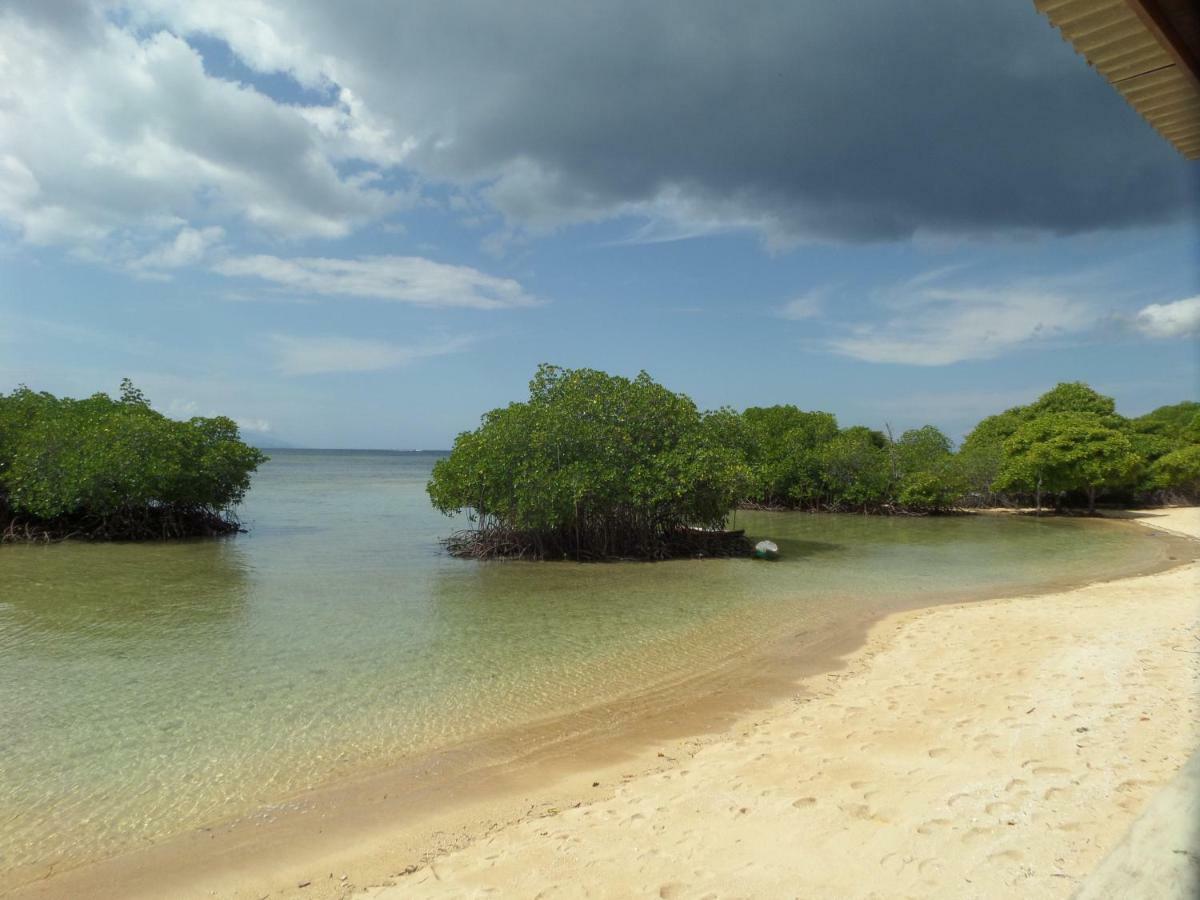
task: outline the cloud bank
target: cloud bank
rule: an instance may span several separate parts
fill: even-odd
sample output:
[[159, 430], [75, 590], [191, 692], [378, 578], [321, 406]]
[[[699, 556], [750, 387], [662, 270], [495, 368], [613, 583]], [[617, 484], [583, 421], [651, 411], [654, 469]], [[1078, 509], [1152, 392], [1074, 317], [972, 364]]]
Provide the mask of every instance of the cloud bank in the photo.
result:
[[[1055, 33], [1028, 3], [925, 2], [918, 9], [888, 0], [850, 0], [835, 4], [700, 4], [678, 0], [654, 3], [436, 2], [330, 4], [319, 0], [127, 0], [88, 5], [20, 0], [0, 11], [0, 220], [27, 242], [76, 245], [120, 238], [132, 259], [180, 228], [243, 225], [288, 238], [344, 236], [413, 202], [394, 179], [448, 186], [510, 231], [542, 232], [578, 223], [632, 217], [631, 240], [669, 240], [734, 229], [756, 232], [775, 247], [799, 240], [900, 240], [921, 234], [1070, 233], [1169, 221], [1184, 213], [1192, 192], [1185, 165]], [[199, 47], [227, 46], [237, 71], [219, 71]]]
[[832, 339], [828, 345], [834, 352], [867, 362], [938, 366], [970, 360], [995, 358], [1025, 346], [1080, 332], [1095, 325], [1098, 317], [1090, 305], [1067, 296], [1017, 287], [996, 289], [932, 289], [915, 292], [892, 304], [892, 315], [880, 323], [859, 325], [848, 336]]
[[117, 25], [87, 8], [58, 23], [21, 15], [20, 5], [0, 11], [0, 219], [28, 243], [90, 247], [108, 239], [106, 254], [137, 255], [137, 245], [192, 223], [198, 232], [218, 221], [240, 223], [285, 237], [337, 237], [397, 207], [401, 199], [372, 185], [372, 179], [345, 174], [305, 109], [275, 101], [247, 85], [209, 76], [200, 54], [181, 37], [163, 29], [144, 34]]

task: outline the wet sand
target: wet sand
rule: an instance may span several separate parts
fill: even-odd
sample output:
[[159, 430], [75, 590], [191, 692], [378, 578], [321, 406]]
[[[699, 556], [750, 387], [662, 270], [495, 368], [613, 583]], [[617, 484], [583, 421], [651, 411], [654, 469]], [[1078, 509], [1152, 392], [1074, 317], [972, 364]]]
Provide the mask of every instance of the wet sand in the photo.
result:
[[[503, 896], [931, 896], [1066, 896], [1119, 840], [1157, 786], [1170, 779], [1195, 747], [1195, 653], [1197, 564], [1062, 592], [905, 612], [805, 643], [805, 665], [791, 652], [763, 660], [749, 678], [745, 665], [670, 686], [622, 707], [590, 710], [566, 730], [561, 720], [545, 723], [545, 734], [494, 741], [353, 779], [238, 820], [65, 873], [44, 872], [15, 892], [29, 897], [347, 897], [373, 884], [366, 897], [470, 896], [497, 888]], [[1143, 521], [1200, 536], [1200, 510], [1171, 510]]]

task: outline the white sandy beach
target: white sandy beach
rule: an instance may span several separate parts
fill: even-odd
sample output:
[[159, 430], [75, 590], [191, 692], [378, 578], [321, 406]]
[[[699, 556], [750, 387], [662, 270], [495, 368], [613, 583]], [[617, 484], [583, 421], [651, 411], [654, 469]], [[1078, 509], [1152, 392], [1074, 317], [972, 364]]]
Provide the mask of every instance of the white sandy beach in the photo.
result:
[[[517, 822], [360, 895], [377, 900], [419, 897], [1013, 897], [1068, 897], [1088, 882], [1088, 896], [1164, 897], [1186, 885], [1186, 848], [1163, 845], [1187, 841], [1187, 790], [1167, 789], [1149, 815], [1161, 858], [1127, 864], [1139, 833], [1129, 828], [1197, 748], [1197, 675], [1200, 670], [1200, 563], [1055, 594], [935, 608], [882, 620], [843, 670], [799, 684], [795, 698], [762, 712], [727, 734], [664, 746], [658, 771], [628, 777], [610, 796]], [[1200, 509], [1147, 512], [1145, 524], [1200, 537]]]

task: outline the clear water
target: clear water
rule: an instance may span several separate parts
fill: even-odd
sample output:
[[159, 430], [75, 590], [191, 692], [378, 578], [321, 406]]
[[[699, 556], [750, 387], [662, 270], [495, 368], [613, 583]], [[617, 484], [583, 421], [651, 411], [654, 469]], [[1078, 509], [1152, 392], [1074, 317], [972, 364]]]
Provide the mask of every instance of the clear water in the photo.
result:
[[251, 533], [224, 540], [155, 545], [0, 546], [0, 870], [103, 855], [241, 813], [343, 774], [629, 694], [746, 653], [780, 635], [820, 629], [898, 606], [1101, 578], [1161, 559], [1161, 543], [1128, 528], [1096, 523], [997, 518], [896, 519], [739, 512], [736, 525], [780, 543], [782, 561], [712, 560], [653, 564], [473, 563], [445, 557], [436, 540], [456, 525], [431, 510], [423, 492], [435, 454], [276, 452], [257, 477], [242, 515]]

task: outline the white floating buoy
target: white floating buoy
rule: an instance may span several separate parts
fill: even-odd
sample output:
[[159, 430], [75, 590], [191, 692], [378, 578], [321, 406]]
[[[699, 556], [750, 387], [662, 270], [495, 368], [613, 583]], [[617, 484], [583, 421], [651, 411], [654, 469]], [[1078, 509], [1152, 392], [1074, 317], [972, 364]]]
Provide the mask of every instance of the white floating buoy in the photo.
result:
[[759, 541], [755, 546], [754, 557], [761, 559], [778, 559], [779, 549], [774, 542], [767, 540]]

